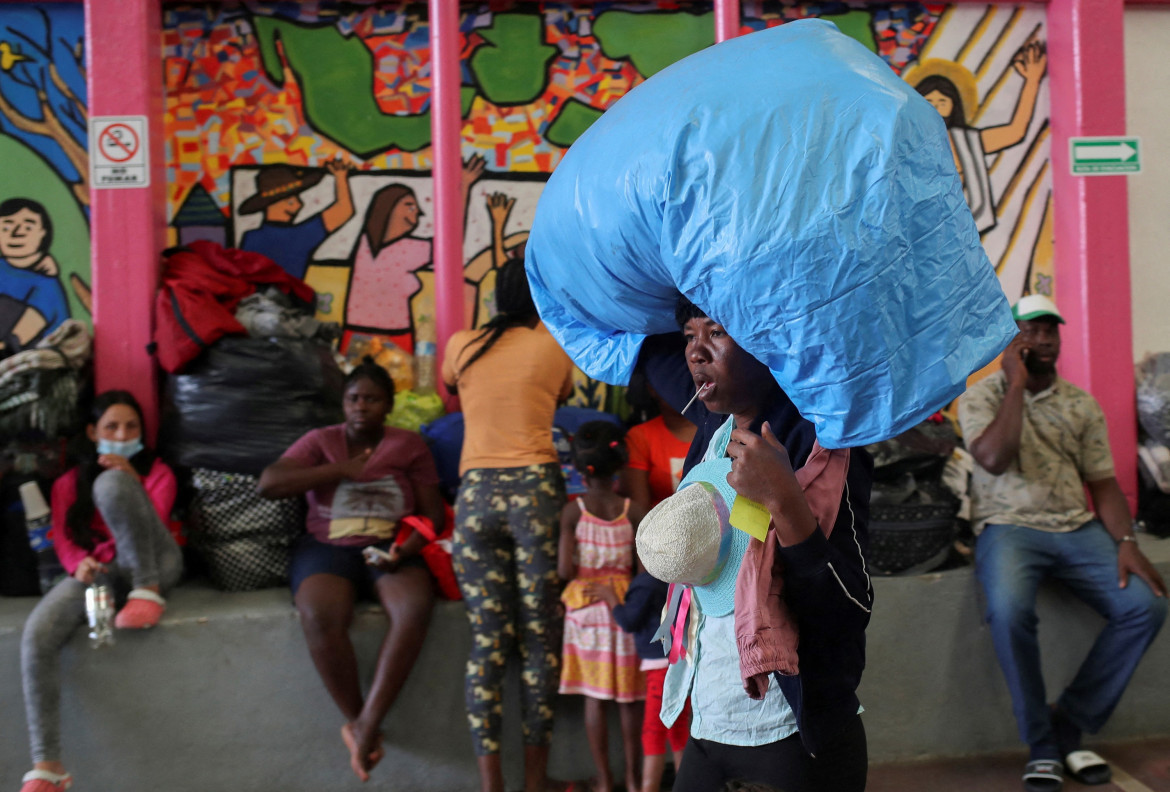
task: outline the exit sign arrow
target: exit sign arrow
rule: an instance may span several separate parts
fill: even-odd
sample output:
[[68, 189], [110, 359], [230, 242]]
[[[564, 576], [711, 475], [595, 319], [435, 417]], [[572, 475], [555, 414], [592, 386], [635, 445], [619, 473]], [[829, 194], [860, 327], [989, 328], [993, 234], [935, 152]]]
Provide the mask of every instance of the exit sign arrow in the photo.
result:
[[1070, 138], [1070, 167], [1073, 175], [1102, 175], [1136, 173], [1141, 172], [1141, 147], [1139, 138], [1099, 137]]
[[1117, 143], [1092, 144], [1082, 144], [1075, 146], [1075, 156], [1078, 161], [1085, 162], [1093, 161], [1114, 162], [1123, 162], [1136, 157], [1139, 149], [1125, 142]]

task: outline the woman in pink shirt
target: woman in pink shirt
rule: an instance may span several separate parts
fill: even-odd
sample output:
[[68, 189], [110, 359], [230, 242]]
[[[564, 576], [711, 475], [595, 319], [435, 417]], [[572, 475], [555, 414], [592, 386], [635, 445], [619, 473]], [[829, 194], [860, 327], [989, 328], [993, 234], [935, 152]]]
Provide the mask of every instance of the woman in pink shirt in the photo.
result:
[[34, 769], [24, 776], [21, 792], [62, 792], [73, 783], [61, 760], [59, 718], [59, 650], [86, 620], [85, 590], [100, 575], [106, 575], [117, 590], [129, 589], [126, 605], [116, 616], [115, 626], [122, 629], [142, 629], [156, 626], [166, 607], [161, 593], [177, 583], [182, 573], [182, 553], [166, 526], [175, 499], [176, 483], [172, 470], [144, 446], [142, 411], [133, 396], [126, 391], [108, 391], [95, 398], [86, 432], [90, 445], [79, 465], [55, 481], [51, 494], [52, 534], [55, 550], [69, 575], [50, 590], [31, 612], [22, 636], [21, 661], [26, 711]]
[[[307, 529], [294, 546], [288, 575], [313, 664], [345, 720], [341, 733], [354, 772], [363, 783], [383, 756], [381, 725], [411, 671], [427, 634], [434, 597], [434, 581], [420, 552], [426, 541], [420, 532], [404, 533], [413, 518], [424, 517], [434, 526], [443, 526], [446, 516], [433, 458], [419, 434], [384, 425], [394, 403], [395, 387], [388, 373], [367, 356], [347, 377], [343, 394], [344, 424], [311, 430], [261, 473], [259, 493], [266, 498], [307, 497]], [[348, 633], [357, 597], [377, 598], [389, 621], [369, 690], [363, 695], [354, 646]]]

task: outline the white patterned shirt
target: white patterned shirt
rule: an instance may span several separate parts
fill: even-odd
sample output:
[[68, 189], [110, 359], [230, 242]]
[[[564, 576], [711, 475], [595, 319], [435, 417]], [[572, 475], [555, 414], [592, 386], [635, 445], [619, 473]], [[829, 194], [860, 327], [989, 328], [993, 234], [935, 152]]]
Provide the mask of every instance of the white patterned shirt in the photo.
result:
[[[976, 534], [987, 524], [1019, 525], [1049, 532], [1070, 532], [1092, 519], [1083, 484], [1113, 477], [1114, 469], [1104, 414], [1093, 396], [1058, 377], [1050, 388], [1035, 394], [1025, 391], [1019, 453], [1004, 472], [996, 476], [975, 464], [971, 485], [972, 517]], [[979, 382], [962, 396], [959, 403], [959, 421], [968, 446], [991, 425], [1007, 392], [1006, 376], [1000, 371]]]

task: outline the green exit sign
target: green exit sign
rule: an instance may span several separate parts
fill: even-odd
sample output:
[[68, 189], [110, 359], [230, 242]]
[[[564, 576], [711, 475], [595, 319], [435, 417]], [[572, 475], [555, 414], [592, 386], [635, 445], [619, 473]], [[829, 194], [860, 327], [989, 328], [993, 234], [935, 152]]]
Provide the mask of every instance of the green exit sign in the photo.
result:
[[1071, 174], [1076, 175], [1104, 175], [1138, 173], [1141, 171], [1141, 152], [1140, 139], [1135, 137], [1075, 137], [1070, 139], [1070, 152]]

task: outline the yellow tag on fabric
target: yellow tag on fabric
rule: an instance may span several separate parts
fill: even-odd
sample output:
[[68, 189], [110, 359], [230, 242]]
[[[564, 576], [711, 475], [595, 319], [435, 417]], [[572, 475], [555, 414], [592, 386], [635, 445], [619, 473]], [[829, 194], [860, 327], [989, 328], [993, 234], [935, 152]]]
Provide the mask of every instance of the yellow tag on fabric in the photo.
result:
[[730, 524], [762, 542], [766, 537], [767, 531], [771, 521], [771, 515], [762, 504], [741, 496], [736, 496], [729, 517]]

